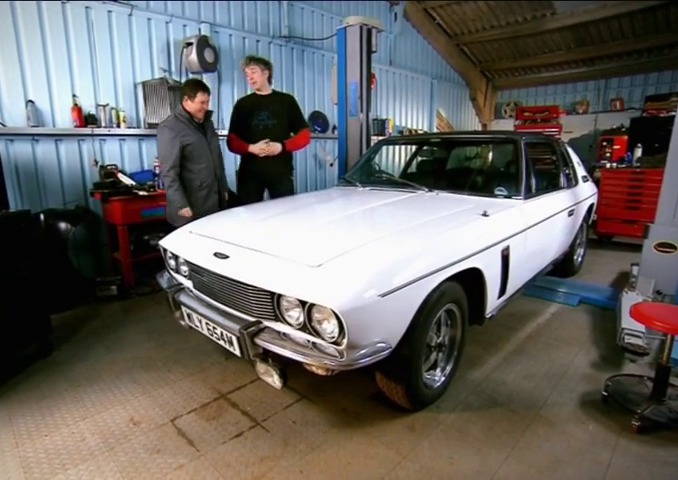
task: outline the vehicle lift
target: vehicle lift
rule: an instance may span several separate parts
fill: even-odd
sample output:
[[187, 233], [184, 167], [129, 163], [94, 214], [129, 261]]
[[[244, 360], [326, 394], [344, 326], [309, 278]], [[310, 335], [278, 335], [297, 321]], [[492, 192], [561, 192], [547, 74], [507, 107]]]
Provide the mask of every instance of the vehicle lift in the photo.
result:
[[[678, 122], [674, 121], [655, 220], [649, 227], [648, 234], [643, 244], [640, 262], [632, 264], [629, 281], [620, 295], [617, 308], [618, 321], [617, 344], [629, 352], [644, 355], [651, 354], [653, 344], [663, 339], [663, 335], [648, 329], [631, 318], [629, 312], [632, 305], [639, 302], [648, 301], [678, 303], [678, 187]], [[674, 344], [672, 363], [678, 362], [678, 345]]]
[[372, 55], [377, 52], [377, 41], [379, 33], [384, 31], [378, 21], [358, 16], [352, 16], [346, 18], [341, 26], [337, 27], [337, 85], [338, 151], [338, 178], [342, 178], [371, 145], [371, 130], [370, 126]]

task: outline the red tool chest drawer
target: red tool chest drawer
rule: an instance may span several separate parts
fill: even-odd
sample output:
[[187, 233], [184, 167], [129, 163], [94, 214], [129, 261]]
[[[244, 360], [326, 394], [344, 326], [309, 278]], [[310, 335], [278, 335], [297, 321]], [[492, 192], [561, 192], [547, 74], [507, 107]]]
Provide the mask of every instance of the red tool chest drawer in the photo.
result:
[[644, 238], [646, 226], [654, 221], [658, 204], [664, 172], [662, 169], [622, 168], [620, 169], [605, 169], [601, 171], [601, 176], [599, 192], [599, 202], [597, 213], [596, 234], [603, 236], [613, 236], [617, 235], [629, 237]]

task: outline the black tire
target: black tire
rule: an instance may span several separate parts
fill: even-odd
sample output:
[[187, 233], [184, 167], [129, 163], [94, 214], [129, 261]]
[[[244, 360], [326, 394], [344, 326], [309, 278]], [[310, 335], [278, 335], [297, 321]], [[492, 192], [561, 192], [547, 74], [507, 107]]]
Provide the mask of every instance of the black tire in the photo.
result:
[[583, 265], [587, 253], [588, 231], [588, 225], [585, 219], [580, 225], [565, 255], [553, 268], [551, 274], [555, 276], [564, 278], [571, 277], [579, 273]]
[[[467, 298], [462, 287], [457, 282], [446, 282], [438, 287], [422, 305], [393, 354], [383, 361], [376, 371], [376, 382], [380, 390], [389, 400], [405, 410], [416, 411], [423, 409], [438, 401], [446, 391], [458, 367], [464, 349], [468, 324], [468, 311]], [[438, 326], [439, 322], [451, 323], [449, 335], [442, 335], [436, 340], [447, 340], [450, 349], [439, 354], [444, 357], [441, 363], [445, 366], [437, 377], [427, 376], [424, 367], [426, 355], [431, 347], [428, 343], [434, 326]], [[445, 347], [441, 342], [434, 347], [439, 349]], [[442, 318], [444, 313], [448, 314], [446, 318]]]

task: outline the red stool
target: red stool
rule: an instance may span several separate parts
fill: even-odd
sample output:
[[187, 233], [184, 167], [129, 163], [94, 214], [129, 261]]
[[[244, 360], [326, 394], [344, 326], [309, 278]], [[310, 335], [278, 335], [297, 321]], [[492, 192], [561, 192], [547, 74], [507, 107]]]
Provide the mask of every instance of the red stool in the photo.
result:
[[602, 399], [605, 404], [612, 398], [623, 407], [635, 413], [631, 423], [634, 432], [639, 433], [647, 426], [661, 424], [674, 427], [678, 426], [678, 386], [670, 382], [671, 370], [670, 362], [675, 336], [678, 336], [678, 305], [654, 302], [641, 302], [633, 305], [630, 309], [630, 316], [638, 322], [655, 331], [665, 334], [666, 338], [663, 344], [661, 356], [657, 363], [653, 377], [639, 374], [618, 374], [607, 378], [602, 393]]

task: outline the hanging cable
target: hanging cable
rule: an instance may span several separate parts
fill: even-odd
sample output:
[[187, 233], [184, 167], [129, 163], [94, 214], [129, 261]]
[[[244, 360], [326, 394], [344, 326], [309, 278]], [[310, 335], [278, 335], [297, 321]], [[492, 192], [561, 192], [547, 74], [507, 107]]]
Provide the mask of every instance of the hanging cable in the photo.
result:
[[186, 45], [183, 45], [180, 53], [179, 66], [179, 80], [180, 84], [183, 80], [183, 60], [184, 52], [186, 48]]
[[217, 75], [217, 92], [216, 112], [217, 122], [216, 129], [219, 130], [220, 128], [221, 117], [220, 116], [221, 97], [220, 93], [221, 87], [221, 77], [220, 70], [218, 67], [216, 71]]
[[333, 38], [338, 34], [335, 33], [325, 37], [315, 38], [313, 38], [297, 36], [292, 36], [290, 35], [274, 37], [274, 39], [286, 39], [290, 40], [313, 41], [324, 41], [329, 40]]

